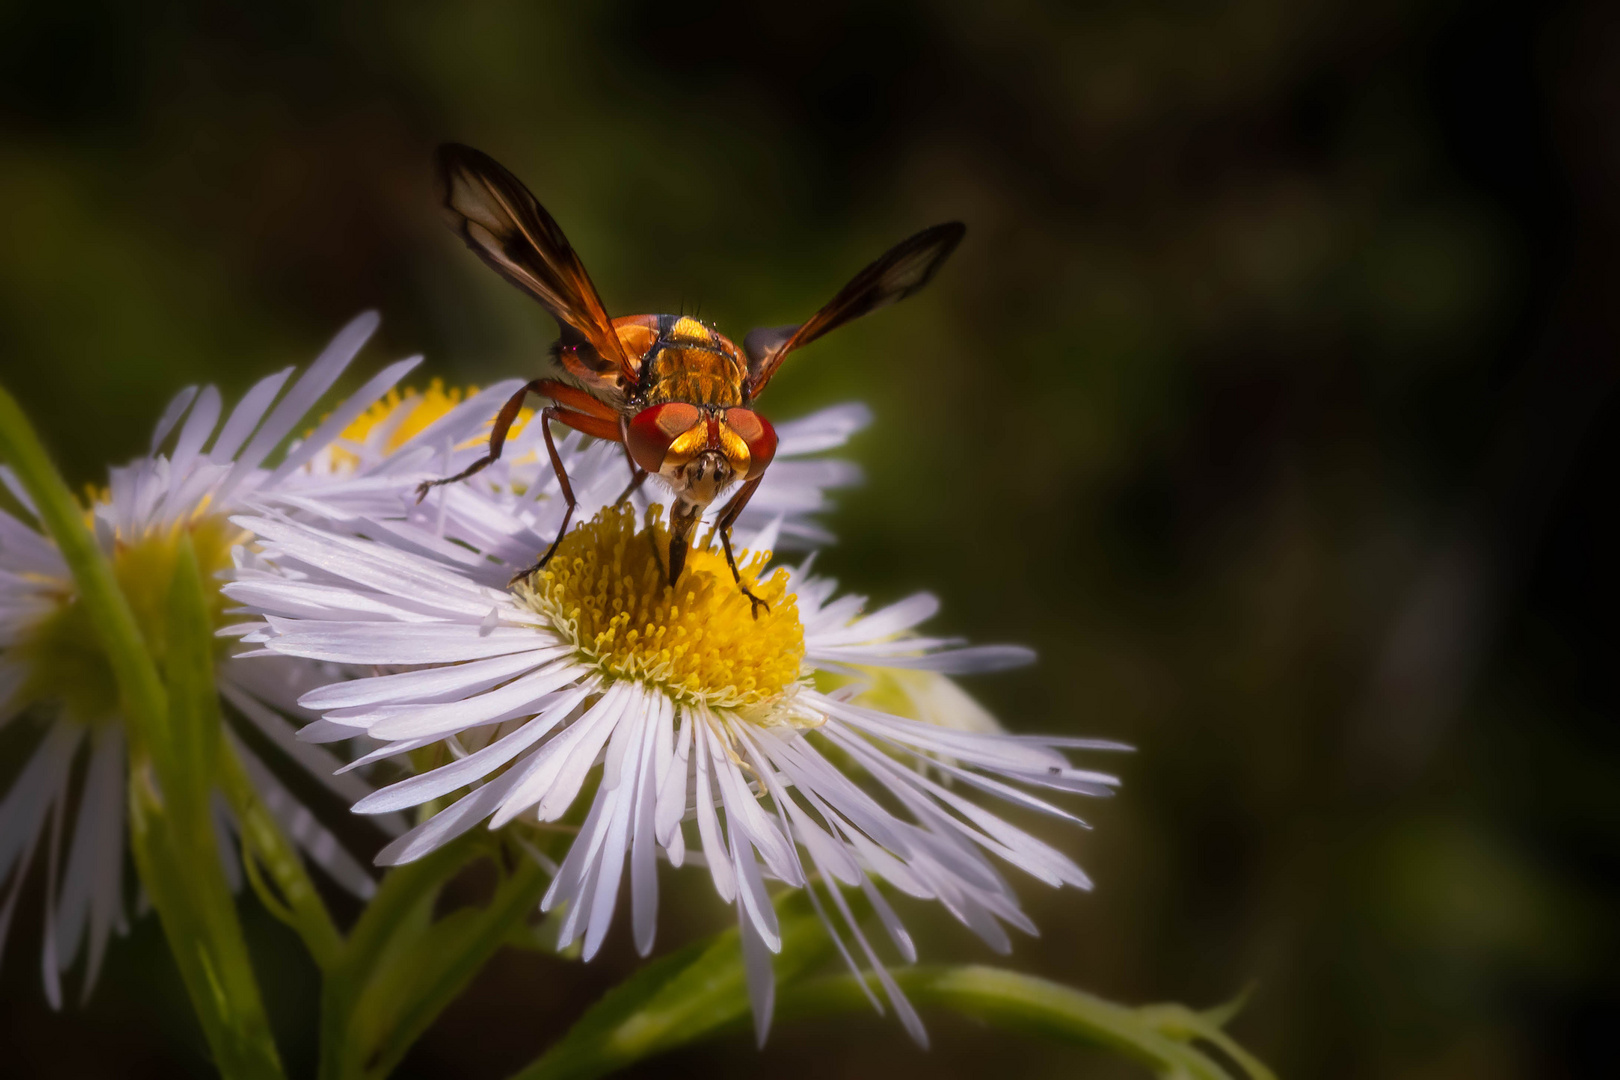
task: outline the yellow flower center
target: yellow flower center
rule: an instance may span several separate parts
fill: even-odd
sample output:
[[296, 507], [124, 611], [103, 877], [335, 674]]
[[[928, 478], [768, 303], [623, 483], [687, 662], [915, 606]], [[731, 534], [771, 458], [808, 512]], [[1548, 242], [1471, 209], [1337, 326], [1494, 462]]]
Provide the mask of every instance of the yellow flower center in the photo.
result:
[[[425, 392], [408, 387], [402, 394], [397, 388], [391, 389], [385, 397], [375, 402], [345, 428], [331, 452], [334, 465], [343, 470], [360, 465], [357, 456], [342, 447], [341, 442], [363, 443], [377, 426], [396, 416], [397, 410], [406, 410], [389, 432], [381, 449], [390, 454], [478, 391], [477, 386], [445, 388], [440, 379], [432, 379]], [[507, 436], [515, 438], [533, 415], [533, 409], [524, 408]], [[488, 436], [481, 436], [471, 442], [482, 442]]]
[[[97, 634], [70, 578], [61, 581], [57, 604], [17, 642], [17, 654], [29, 673], [22, 690], [23, 702], [56, 702], [70, 718], [83, 723], [103, 723], [119, 714], [119, 695], [115, 676], [100, 646]], [[166, 651], [168, 600], [178, 557], [178, 542], [183, 530], [189, 531], [208, 598], [212, 625], [221, 626], [227, 600], [218, 590], [218, 574], [231, 564], [230, 549], [247, 535], [223, 517], [199, 514], [186, 523], [117, 538], [111, 560], [115, 577], [130, 604], [143, 636], [161, 666]], [[221, 656], [230, 643], [222, 638], [216, 643]]]
[[668, 534], [662, 523], [662, 506], [649, 507], [644, 530], [638, 530], [634, 512], [628, 507], [609, 508], [565, 536], [549, 564], [513, 588], [516, 596], [572, 642], [584, 660], [611, 676], [639, 680], [684, 701], [740, 710], [775, 701], [799, 681], [805, 649], [795, 596], [787, 593], [788, 572], [780, 567], [763, 581], [757, 576], [769, 559], [769, 552], [755, 553], [739, 565], [743, 583], [770, 607], [754, 619], [750, 603], [738, 587], [712, 534], [690, 551], [678, 586], [670, 587], [666, 575]]

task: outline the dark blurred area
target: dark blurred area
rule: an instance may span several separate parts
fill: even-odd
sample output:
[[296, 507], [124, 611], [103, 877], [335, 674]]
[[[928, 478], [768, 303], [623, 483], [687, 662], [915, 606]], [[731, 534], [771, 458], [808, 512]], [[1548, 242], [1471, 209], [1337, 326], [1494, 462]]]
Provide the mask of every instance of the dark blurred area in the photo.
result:
[[[1616, 727], [1620, 301], [1620, 7], [1591, 0], [1552, 5], [1245, 0], [1226, 5], [907, 2], [743, 6], [618, 3], [11, 4], [0, 21], [0, 366], [76, 485], [142, 450], [167, 397], [198, 379], [237, 393], [271, 369], [308, 359], [355, 311], [377, 306], [385, 323], [357, 373], [424, 351], [428, 374], [473, 383], [527, 372], [554, 335], [545, 313], [478, 263], [440, 224], [430, 198], [430, 152], [444, 138], [483, 147], [528, 181], [581, 251], [612, 312], [697, 311], [729, 333], [800, 319], [887, 245], [936, 220], [965, 219], [969, 238], [929, 291], [796, 355], [763, 402], [780, 419], [851, 397], [869, 401], [878, 421], [852, 448], [869, 482], [842, 496], [821, 568], [880, 601], [926, 586], [945, 598], [942, 631], [1037, 646], [1040, 666], [970, 685], [1012, 728], [1097, 734], [1133, 742], [1119, 798], [1083, 808], [1096, 831], [1062, 838], [1100, 884], [1091, 896], [1022, 887], [1044, 936], [1020, 942], [1010, 963], [1117, 999], [1215, 1005], [1256, 984], [1233, 1033], [1287, 1077], [1544, 1078], [1603, 1072], [1620, 997], [1620, 733]], [[92, 1003], [51, 1014], [38, 987], [38, 889], [28, 890], [2, 969], [6, 1076], [207, 1076], [199, 1037], [151, 916], [115, 947]], [[862, 1017], [780, 1028], [761, 1057], [744, 1034], [643, 1066], [644, 1077], [1127, 1076], [1119, 1063], [934, 1017], [935, 1050], [921, 1057], [894, 1022]], [[636, 962], [625, 940], [588, 968], [531, 954], [504, 954], [414, 1051], [400, 1076], [502, 1077], [523, 1064]], [[293, 939], [249, 900], [243, 903], [292, 1074], [312, 1073], [316, 976]], [[682, 880], [660, 926], [665, 948], [729, 919], [701, 880]], [[935, 911], [907, 909], [927, 960], [988, 960], [983, 947]]]

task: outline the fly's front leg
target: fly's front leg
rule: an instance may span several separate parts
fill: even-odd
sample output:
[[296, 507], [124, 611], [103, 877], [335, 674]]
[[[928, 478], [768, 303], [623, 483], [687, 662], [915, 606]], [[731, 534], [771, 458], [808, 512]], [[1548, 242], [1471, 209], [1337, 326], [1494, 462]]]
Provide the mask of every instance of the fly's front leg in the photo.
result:
[[[517, 418], [528, 393], [543, 393], [542, 383], [546, 380], [533, 380], [519, 390], [504, 404], [494, 420], [490, 435], [488, 453], [470, 466], [453, 476], [421, 483], [416, 489], [418, 505], [432, 488], [461, 481], [481, 471], [499, 459], [510, 428]], [[554, 453], [553, 462], [557, 460]]]
[[563, 464], [554, 443], [550, 425], [563, 411], [555, 407], [546, 407], [541, 411], [540, 420], [545, 444], [566, 505], [565, 516], [556, 537], [548, 549], [535, 564], [513, 576], [509, 581], [511, 585], [543, 568], [554, 555], [561, 540], [567, 532], [576, 506], [576, 499]]
[[757, 620], [759, 608], [764, 607], [769, 614], [769, 607], [767, 603], [753, 594], [749, 588], [742, 583], [731, 545], [731, 529], [764, 477], [760, 476], [746, 482], [723, 510], [717, 526], [728, 565], [740, 590], [750, 600], [752, 617]]

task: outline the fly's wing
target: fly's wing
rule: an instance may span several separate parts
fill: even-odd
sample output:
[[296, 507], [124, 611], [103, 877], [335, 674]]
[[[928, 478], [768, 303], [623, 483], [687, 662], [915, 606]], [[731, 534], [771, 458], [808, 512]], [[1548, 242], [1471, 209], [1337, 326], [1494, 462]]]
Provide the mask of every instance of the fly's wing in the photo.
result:
[[856, 275], [836, 296], [801, 325], [754, 329], [744, 338], [744, 350], [750, 363], [746, 387], [750, 401], [760, 394], [788, 353], [865, 314], [908, 297], [926, 285], [964, 237], [966, 227], [957, 221], [933, 226], [901, 242]]
[[595, 286], [559, 226], [523, 183], [488, 155], [464, 145], [448, 144], [439, 147], [437, 158], [441, 200], [452, 228], [485, 263], [536, 299], [556, 318], [561, 329], [560, 362], [587, 389], [614, 398], [620, 396], [619, 379], [632, 384], [637, 376], [623, 350]]

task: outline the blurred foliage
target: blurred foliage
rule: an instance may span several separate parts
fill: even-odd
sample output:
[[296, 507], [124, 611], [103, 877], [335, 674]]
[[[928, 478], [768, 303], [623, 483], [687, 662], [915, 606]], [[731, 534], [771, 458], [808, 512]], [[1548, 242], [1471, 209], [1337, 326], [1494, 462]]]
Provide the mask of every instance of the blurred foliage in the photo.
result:
[[[870, 478], [830, 520], [842, 539], [818, 564], [882, 600], [925, 586], [946, 598], [942, 630], [1037, 646], [1040, 667], [973, 686], [1011, 727], [1118, 736], [1141, 748], [1076, 852], [1100, 884], [1093, 897], [1025, 889], [1044, 937], [1018, 945], [1014, 965], [1118, 999], [1214, 1003], [1259, 980], [1234, 1033], [1287, 1077], [1483, 1078], [1591, 1075], [1620, 1001], [1615, 915], [1620, 845], [1614, 480], [1620, 231], [1620, 16], [1609, 6], [1246, 0], [1228, 4], [894, 1], [816, 5], [463, 3], [117, 4], [7, 4], [0, 22], [0, 366], [75, 483], [142, 449], [164, 401], [183, 383], [208, 379], [235, 393], [269, 370], [306, 359], [357, 309], [378, 306], [386, 320], [368, 366], [421, 350], [432, 374], [475, 382], [527, 371], [553, 334], [543, 312], [480, 266], [439, 224], [429, 198], [429, 153], [445, 137], [486, 148], [527, 180], [570, 233], [613, 312], [696, 311], [732, 333], [802, 317], [887, 244], [937, 219], [965, 219], [970, 237], [928, 293], [830, 337], [789, 364], [763, 403], [777, 418], [858, 396], [879, 416], [855, 449]], [[150, 916], [115, 950], [91, 1006], [51, 1016], [36, 985], [37, 895], [21, 909], [3, 972], [8, 1075], [204, 1075], [199, 1038]], [[408, 1059], [401, 1075], [495, 1077], [515, 1069], [635, 964], [625, 941], [584, 970], [526, 953], [500, 958]], [[760, 1058], [744, 1037], [645, 1065], [648, 1076], [873, 1076], [921, 1067], [897, 1026], [877, 1020], [783, 1026]], [[313, 975], [291, 935], [243, 902], [288, 1068], [308, 1071]], [[1074, 1076], [1074, 1053], [941, 1022], [931, 1075]], [[678, 878], [659, 940], [673, 945], [727, 920], [700, 883]], [[932, 960], [983, 958], [966, 934], [913, 907], [920, 947]]]

